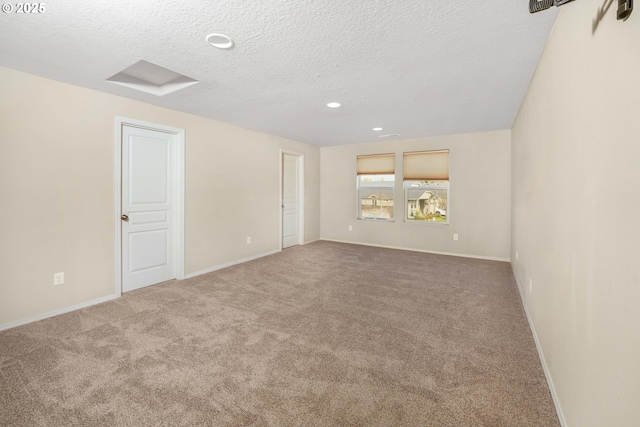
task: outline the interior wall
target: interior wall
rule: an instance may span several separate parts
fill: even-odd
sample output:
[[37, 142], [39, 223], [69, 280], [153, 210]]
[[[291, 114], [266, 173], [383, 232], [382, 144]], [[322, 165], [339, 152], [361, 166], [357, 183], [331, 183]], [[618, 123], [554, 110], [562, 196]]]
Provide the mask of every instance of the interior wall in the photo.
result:
[[[321, 237], [325, 239], [443, 253], [508, 260], [510, 252], [510, 217], [511, 213], [510, 162], [510, 130], [380, 142], [321, 148]], [[405, 221], [404, 194], [402, 184], [403, 152], [450, 149], [450, 206], [448, 210], [449, 224], [428, 223]], [[358, 220], [356, 156], [376, 153], [395, 153], [396, 171], [396, 181], [394, 211], [395, 221]], [[453, 241], [453, 234], [459, 234], [459, 241]], [[354, 231], [347, 230], [350, 224]]]
[[551, 379], [554, 392], [566, 425], [572, 427], [637, 426], [640, 418], [640, 265], [637, 238], [640, 234], [640, 198], [637, 193], [640, 180], [640, 11], [636, 10], [626, 22], [616, 21], [617, 2], [583, 0], [564, 5], [512, 130], [513, 205], [512, 264]]
[[[303, 153], [305, 158], [305, 241], [317, 240], [320, 234], [319, 211], [319, 148], [313, 146], [162, 108], [46, 79], [0, 67], [0, 197], [3, 206], [0, 224], [0, 326], [9, 324], [113, 295], [115, 288], [114, 181], [115, 117], [119, 116], [186, 129], [185, 275], [277, 250], [280, 245], [280, 149]], [[54, 272], [65, 272], [65, 285], [53, 287]], [[252, 237], [252, 244], [247, 246], [246, 237]]]

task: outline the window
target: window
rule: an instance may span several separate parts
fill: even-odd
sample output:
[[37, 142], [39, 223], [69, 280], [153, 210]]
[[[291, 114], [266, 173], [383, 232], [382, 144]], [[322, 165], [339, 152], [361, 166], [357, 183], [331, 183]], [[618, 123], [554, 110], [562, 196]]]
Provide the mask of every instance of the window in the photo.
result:
[[378, 155], [357, 156], [357, 163], [358, 219], [366, 219], [392, 220], [394, 216], [395, 167], [395, 154], [380, 154]]
[[414, 152], [404, 153], [404, 179], [403, 184], [405, 196], [406, 220], [411, 221], [420, 221], [442, 223], [448, 223], [449, 213], [449, 150], [440, 150], [438, 151]]

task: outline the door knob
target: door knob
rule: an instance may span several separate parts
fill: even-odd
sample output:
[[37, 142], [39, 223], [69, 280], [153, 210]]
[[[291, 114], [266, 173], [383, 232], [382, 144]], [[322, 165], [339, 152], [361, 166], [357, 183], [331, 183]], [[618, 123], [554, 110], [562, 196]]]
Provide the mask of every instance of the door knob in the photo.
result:
[[122, 220], [126, 222], [130, 221], [129, 220], [129, 219], [128, 215], [124, 214], [122, 214], [121, 217]]

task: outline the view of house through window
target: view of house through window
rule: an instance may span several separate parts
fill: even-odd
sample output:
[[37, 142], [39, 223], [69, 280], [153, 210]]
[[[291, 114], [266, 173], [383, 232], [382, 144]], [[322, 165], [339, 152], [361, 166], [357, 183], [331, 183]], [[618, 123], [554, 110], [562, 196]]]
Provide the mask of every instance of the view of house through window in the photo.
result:
[[440, 222], [446, 222], [448, 194], [448, 181], [404, 181], [405, 196], [407, 201], [407, 219], [412, 220], [416, 220]]
[[358, 178], [358, 189], [360, 204], [360, 218], [365, 219], [393, 219], [394, 215], [394, 198], [395, 178], [395, 174], [385, 174], [381, 175], [360, 175]]
[[440, 150], [436, 151], [412, 152], [405, 153], [403, 158], [404, 178], [403, 186], [405, 195], [406, 219], [410, 221], [426, 221], [442, 223], [448, 223], [449, 187], [449, 150]]
[[394, 216], [395, 167], [395, 154], [377, 154], [375, 155], [369, 155], [357, 156], [357, 181], [358, 203], [358, 218], [365, 219], [393, 220]]

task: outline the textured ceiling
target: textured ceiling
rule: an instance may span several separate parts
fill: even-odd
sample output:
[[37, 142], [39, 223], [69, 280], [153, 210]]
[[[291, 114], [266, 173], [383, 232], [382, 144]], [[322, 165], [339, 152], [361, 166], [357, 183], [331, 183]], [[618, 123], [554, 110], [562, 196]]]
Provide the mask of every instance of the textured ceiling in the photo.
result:
[[[376, 141], [379, 134], [400, 134], [399, 139], [510, 128], [515, 117], [557, 15], [557, 7], [539, 14], [528, 14], [528, 1], [372, 0], [348, 1], [326, 0], [178, 0], [138, 1], [57, 0], [47, 3], [44, 14], [0, 14], [0, 65], [10, 68], [320, 146]], [[136, 91], [105, 81], [141, 59], [195, 79], [200, 83], [161, 97]], [[226, 51], [213, 48], [204, 40], [209, 33], [224, 33], [235, 40], [235, 48]], [[330, 109], [325, 106], [328, 101], [342, 102], [342, 108]], [[381, 132], [371, 131], [379, 125]]]

